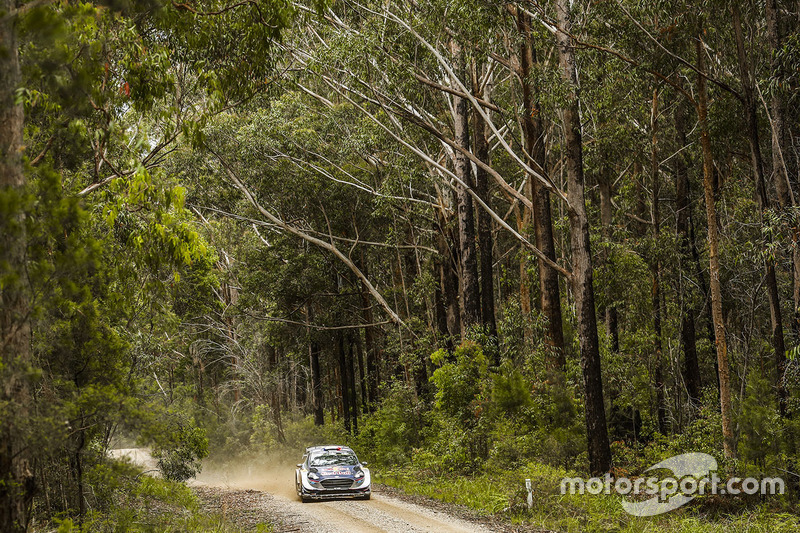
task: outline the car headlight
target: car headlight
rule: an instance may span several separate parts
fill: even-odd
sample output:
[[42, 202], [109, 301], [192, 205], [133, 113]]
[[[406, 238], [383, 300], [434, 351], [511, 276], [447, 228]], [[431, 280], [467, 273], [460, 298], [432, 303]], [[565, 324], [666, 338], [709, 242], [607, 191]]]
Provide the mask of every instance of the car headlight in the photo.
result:
[[362, 470], [357, 470], [354, 472], [354, 476], [356, 479], [360, 479], [364, 477], [365, 475], [364, 471]]
[[309, 472], [307, 475], [308, 479], [313, 480], [317, 480], [319, 479], [319, 475], [314, 472]]

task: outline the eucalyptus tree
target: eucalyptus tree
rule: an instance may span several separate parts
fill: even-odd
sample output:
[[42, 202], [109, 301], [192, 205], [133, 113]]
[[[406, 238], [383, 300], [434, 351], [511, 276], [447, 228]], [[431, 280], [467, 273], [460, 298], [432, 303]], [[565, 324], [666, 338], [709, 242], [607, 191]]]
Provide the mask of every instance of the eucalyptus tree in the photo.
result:
[[[545, 128], [543, 122], [541, 105], [538, 94], [544, 89], [534, 85], [532, 81], [540, 53], [535, 48], [531, 13], [523, 7], [509, 6], [510, 13], [516, 16], [516, 23], [520, 39], [518, 62], [518, 74], [522, 87], [522, 110], [521, 117], [524, 133], [525, 148], [539, 172], [545, 173], [548, 167], [546, 149]], [[548, 334], [547, 339], [554, 352], [553, 359], [561, 370], [565, 367], [564, 343], [558, 273], [543, 261], [538, 260], [539, 278], [539, 308], [547, 320]], [[526, 180], [526, 186], [534, 208], [531, 214], [533, 225], [536, 245], [550, 260], [555, 261], [556, 257], [550, 201], [550, 193], [533, 175]], [[521, 288], [526, 286], [527, 272], [522, 271], [526, 269], [524, 260], [521, 264]], [[529, 305], [529, 295], [521, 293], [523, 309]]]
[[[549, 268], [569, 276], [579, 297], [579, 323], [587, 405], [587, 435], [591, 445], [592, 471], [606, 471], [610, 466], [600, 371], [599, 349], [592, 292], [588, 220], [585, 215], [581, 178], [570, 181], [567, 194], [558, 189], [541, 167], [541, 161], [532, 160], [529, 154], [513, 147], [520, 130], [496, 125], [489, 111], [498, 107], [498, 98], [490, 103], [470, 89], [474, 84], [464, 72], [465, 43], [471, 43], [470, 30], [458, 27], [446, 31], [430, 21], [440, 18], [457, 12], [467, 8], [490, 20], [500, 17], [502, 12], [466, 3], [455, 5], [432, 5], [405, 10], [398, 6], [353, 5], [359, 17], [347, 18], [350, 7], [329, 16], [336, 39], [349, 38], [368, 43], [370, 51], [365, 57], [381, 57], [392, 68], [375, 71], [372, 62], [361, 63], [358, 54], [355, 59], [338, 56], [332, 61], [324, 61], [332, 46], [318, 32], [309, 30], [309, 34], [323, 42], [321, 59], [317, 60], [307, 50], [295, 51], [295, 57], [341, 98], [362, 112], [398, 142], [428, 164], [458, 196], [460, 243], [459, 249], [462, 325], [469, 325], [474, 307], [471, 292], [477, 293], [471, 261], [475, 239], [466, 198], [470, 197], [504, 229], [531, 251]], [[506, 223], [491, 204], [482, 200], [473, 188], [467, 159], [476, 167], [487, 172], [512, 202], [519, 202], [529, 209], [534, 208], [532, 199], [518, 190], [498, 169], [495, 159], [489, 164], [473, 152], [467, 139], [466, 100], [471, 110], [491, 132], [491, 139], [499, 145], [494, 152], [510, 163], [514, 173], [520, 171], [557, 196], [570, 214], [573, 270], [568, 271]], [[386, 39], [386, 31], [392, 32], [392, 50], [364, 39], [370, 19]], [[443, 124], [441, 110], [428, 104], [444, 98], [453, 122]], [[423, 137], [418, 141], [419, 130], [432, 136], [441, 146], [434, 152], [426, 151]], [[421, 81], [416, 87], [388, 78], [395, 72]], [[399, 51], [401, 42], [415, 51], [412, 60]], [[450, 167], [440, 163], [442, 151], [453, 162]], [[557, 291], [558, 284], [547, 283], [548, 294]], [[551, 310], [558, 305], [558, 296], [551, 299]], [[423, 97], [433, 89], [435, 94], [429, 101]], [[413, 134], [403, 123], [418, 127]], [[469, 51], [473, 55], [484, 53], [493, 58], [492, 53]], [[549, 335], [551, 341], [559, 336], [554, 332]], [[576, 144], [569, 142], [569, 150], [575, 150]]]
[[34, 479], [25, 437], [25, 419], [31, 411], [32, 403], [30, 388], [26, 374], [31, 364], [30, 297], [24, 274], [26, 261], [25, 254], [26, 243], [24, 199], [26, 181], [23, 169], [23, 107], [17, 96], [17, 92], [22, 82], [18, 53], [18, 39], [16, 27], [17, 8], [16, 1], [6, 0], [0, 8], [0, 191], [4, 206], [0, 215], [0, 262], [4, 281], [0, 290], [0, 334], [2, 338], [0, 378], [2, 393], [0, 400], [3, 406], [0, 427], [0, 527], [8, 532], [26, 531], [29, 519], [28, 511], [33, 495]]
[[[80, 518], [86, 508], [82, 466], [91, 440], [100, 438], [106, 447], [123, 396], [136, 394], [119, 376], [123, 367], [136, 368], [136, 356], [125, 359], [131, 347], [116, 334], [116, 328], [138, 325], [139, 299], [152, 302], [127, 276], [144, 271], [143, 280], [165, 297], [165, 272], [206, 255], [208, 251], [186, 219], [181, 188], [158, 182], [165, 176], [158, 169], [179, 136], [195, 137], [205, 116], [237, 102], [258, 88], [272, 64], [269, 51], [295, 9], [286, 3], [258, 2], [223, 5], [213, 1], [188, 4], [152, 2], [66, 4], [47, 2], [4, 2], [0, 15], [2, 41], [0, 94], [3, 196], [3, 291], [2, 302], [3, 354], [3, 448], [0, 454], [0, 530], [23, 531], [27, 528], [34, 485], [30, 432], [52, 426], [52, 421], [64, 415], [76, 426], [52, 428], [35, 467], [41, 470], [69, 455], [70, 475], [78, 484], [74, 510]], [[243, 69], [242, 56], [260, 54], [264, 60]], [[118, 246], [129, 251], [128, 261], [113, 256]], [[120, 239], [98, 250], [96, 238]], [[150, 327], [166, 314], [157, 309]], [[92, 415], [92, 397], [101, 415]], [[46, 347], [46, 341], [55, 339], [56, 347]], [[108, 358], [98, 358], [105, 347]]]
[[590, 470], [594, 473], [601, 473], [610, 470], [611, 456], [606, 423], [594, 296], [592, 260], [588, 220], [584, 195], [584, 174], [583, 151], [577, 89], [577, 74], [570, 2], [558, 0], [555, 5], [558, 26], [556, 34], [561, 72], [569, 87], [566, 105], [563, 110], [568, 182], [568, 198], [571, 209], [569, 214], [571, 231], [572, 265], [572, 281], [575, 293], [586, 404], [586, 423]]

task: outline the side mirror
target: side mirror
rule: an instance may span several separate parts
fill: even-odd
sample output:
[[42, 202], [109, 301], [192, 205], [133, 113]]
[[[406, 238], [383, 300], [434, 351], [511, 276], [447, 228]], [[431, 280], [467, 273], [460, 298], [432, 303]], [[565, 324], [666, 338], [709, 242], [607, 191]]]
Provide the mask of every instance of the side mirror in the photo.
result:
[[303, 468], [301, 467], [304, 465], [300, 464], [295, 465], [299, 468]]
[[362, 462], [361, 465], [364, 466], [368, 466], [368, 463], [366, 462]]

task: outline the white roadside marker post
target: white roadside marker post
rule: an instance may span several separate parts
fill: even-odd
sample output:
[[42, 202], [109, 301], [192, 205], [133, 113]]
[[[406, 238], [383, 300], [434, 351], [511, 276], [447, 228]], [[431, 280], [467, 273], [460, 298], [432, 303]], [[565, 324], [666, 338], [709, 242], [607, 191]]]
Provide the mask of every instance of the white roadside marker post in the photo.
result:
[[525, 482], [526, 489], [528, 494], [527, 495], [527, 505], [529, 509], [531, 509], [533, 505], [532, 486], [531, 479], [526, 479]]

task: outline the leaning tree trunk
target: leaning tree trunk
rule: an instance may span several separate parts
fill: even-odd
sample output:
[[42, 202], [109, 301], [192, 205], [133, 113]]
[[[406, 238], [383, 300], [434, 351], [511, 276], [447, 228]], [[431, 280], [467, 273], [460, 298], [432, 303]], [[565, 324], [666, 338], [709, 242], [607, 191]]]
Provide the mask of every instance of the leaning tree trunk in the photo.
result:
[[[523, 89], [523, 124], [526, 148], [534, 161], [540, 172], [544, 173], [546, 168], [546, 158], [544, 136], [544, 129], [535, 90], [531, 85], [530, 78], [536, 63], [536, 58], [531, 31], [531, 23], [530, 16], [522, 10], [518, 10], [517, 25], [522, 38], [520, 49], [520, 72]], [[547, 320], [547, 334], [546, 339], [549, 349], [549, 362], [554, 367], [564, 371], [566, 363], [564, 349], [564, 343], [558, 273], [540, 258], [538, 264], [540, 287], [540, 309]], [[536, 247], [555, 263], [556, 255], [553, 233], [549, 191], [534, 176], [528, 176], [532, 189], [532, 201], [534, 208], [534, 230]]]
[[[698, 404], [700, 397], [701, 381], [696, 342], [695, 317], [695, 309], [682, 278], [679, 282], [679, 294], [681, 314], [681, 342], [684, 353], [683, 373], [690, 405], [694, 406]], [[687, 165], [683, 154], [679, 154], [675, 159], [676, 189], [676, 229], [680, 252], [680, 275], [683, 276], [683, 264], [690, 259], [692, 255], [690, 225], [691, 210], [689, 177]], [[674, 118], [678, 150], [686, 148], [685, 115], [684, 102], [680, 101], [675, 105]]]
[[571, 36], [571, 19], [569, 11], [569, 0], [555, 0], [559, 29], [556, 35], [562, 75], [571, 88], [567, 104], [563, 111], [564, 128], [565, 132], [568, 191], [567, 196], [571, 209], [569, 214], [572, 256], [572, 279], [576, 305], [578, 333], [580, 345], [585, 397], [585, 413], [590, 470], [594, 475], [609, 471], [611, 464], [611, 455], [606, 423], [593, 286], [593, 278], [589, 226], [584, 194], [584, 173], [582, 155], [582, 142], [577, 93], [577, 78], [573, 40]]
[[709, 269], [712, 315], [715, 333], [720, 397], [724, 453], [727, 458], [736, 458], [736, 449], [732, 424], [732, 415], [730, 375], [725, 328], [722, 307], [719, 255], [719, 241], [714, 193], [714, 177], [713, 158], [707, 117], [708, 109], [707, 82], [703, 74], [705, 70], [705, 49], [699, 34], [696, 43], [696, 51], [698, 59], [697, 108], [703, 157], [704, 190], [708, 231]]
[[30, 305], [26, 283], [25, 264], [26, 235], [21, 200], [25, 183], [22, 166], [23, 107], [16, 101], [15, 94], [21, 83], [15, 28], [15, 18], [9, 14], [17, 7], [13, 0], [2, 0], [0, 11], [0, 194], [4, 200], [0, 209], [0, 276], [4, 281], [0, 287], [0, 401], [3, 405], [0, 421], [0, 531], [13, 533], [26, 531], [28, 523], [35, 479], [30, 469], [29, 450], [24, 441], [24, 430], [32, 402], [26, 376], [31, 357]]
[[[480, 321], [480, 301], [474, 213], [472, 198], [465, 186], [457, 185], [457, 194], [460, 261], [461, 331], [465, 334], [469, 328]], [[453, 95], [454, 141], [465, 150], [470, 150], [469, 121], [469, 104], [468, 99]], [[456, 151], [454, 158], [455, 173], [467, 187], [474, 187], [471, 169], [471, 162], [463, 153]], [[465, 70], [465, 61], [460, 46], [453, 41], [452, 45], [456, 75], [463, 77]]]
[[[740, 74], [743, 86], [743, 102], [747, 125], [746, 129], [750, 149], [760, 214], [763, 223], [763, 217], [770, 207], [766, 189], [763, 160], [760, 145], [758, 126], [757, 110], [751, 69], [746, 54], [739, 10], [735, 5], [732, 9], [734, 30]], [[774, 261], [767, 259], [765, 263], [765, 280], [771, 315], [771, 332], [776, 374], [775, 385], [781, 417], [786, 415], [786, 390], [784, 384], [784, 374], [786, 363], [786, 357], [780, 303]]]

